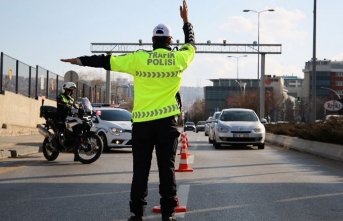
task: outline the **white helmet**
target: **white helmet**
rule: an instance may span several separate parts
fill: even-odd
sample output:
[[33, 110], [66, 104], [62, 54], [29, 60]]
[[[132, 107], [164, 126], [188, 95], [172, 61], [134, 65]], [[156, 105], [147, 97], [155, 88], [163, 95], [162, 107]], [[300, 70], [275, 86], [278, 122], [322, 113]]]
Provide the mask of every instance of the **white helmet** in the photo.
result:
[[73, 82], [65, 82], [62, 87], [62, 91], [64, 94], [65, 90], [69, 90], [74, 91], [76, 88], [76, 84]]

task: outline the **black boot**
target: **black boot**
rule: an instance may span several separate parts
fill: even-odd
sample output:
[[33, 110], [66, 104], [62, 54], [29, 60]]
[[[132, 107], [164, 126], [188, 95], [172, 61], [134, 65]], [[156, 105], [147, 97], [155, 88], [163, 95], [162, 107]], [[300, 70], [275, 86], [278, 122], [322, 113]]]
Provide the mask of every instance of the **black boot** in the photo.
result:
[[142, 216], [132, 216], [127, 220], [130, 221], [144, 221]]
[[176, 218], [172, 215], [168, 215], [162, 214], [162, 221], [176, 221]]
[[74, 161], [79, 161], [79, 159], [75, 154], [74, 157]]

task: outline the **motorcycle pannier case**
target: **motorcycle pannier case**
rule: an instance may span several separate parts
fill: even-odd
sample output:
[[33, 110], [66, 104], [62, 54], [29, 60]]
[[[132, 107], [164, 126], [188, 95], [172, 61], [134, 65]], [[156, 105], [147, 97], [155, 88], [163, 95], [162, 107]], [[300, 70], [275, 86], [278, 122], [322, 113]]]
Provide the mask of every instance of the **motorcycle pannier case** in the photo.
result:
[[56, 117], [57, 109], [56, 107], [52, 106], [41, 106], [40, 109], [40, 117], [43, 118], [41, 117], [48, 118], [54, 118]]

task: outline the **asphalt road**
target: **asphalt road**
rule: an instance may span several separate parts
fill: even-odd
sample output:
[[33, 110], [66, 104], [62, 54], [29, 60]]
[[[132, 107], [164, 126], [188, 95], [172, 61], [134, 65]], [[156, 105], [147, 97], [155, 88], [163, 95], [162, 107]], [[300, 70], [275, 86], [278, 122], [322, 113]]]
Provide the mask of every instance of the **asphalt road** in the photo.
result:
[[[330, 161], [309, 155], [268, 145], [264, 150], [259, 150], [255, 147], [227, 147], [217, 151], [208, 141], [203, 132], [187, 132], [190, 146], [188, 150], [191, 155], [187, 160], [194, 172], [177, 172], [178, 194], [181, 206], [187, 206], [187, 213], [177, 213], [178, 220], [197, 221], [247, 220], [275, 221], [300, 220], [343, 220], [343, 168], [342, 164]], [[130, 149], [120, 149], [102, 155], [98, 161], [89, 165], [83, 165], [78, 162], [73, 162], [73, 154], [62, 154], [53, 162], [46, 161], [41, 153], [34, 154], [23, 157], [0, 160], [0, 220], [9, 221], [71, 220], [76, 221], [126, 221], [130, 215], [129, 210], [129, 196], [132, 174], [132, 155]], [[161, 220], [160, 215], [152, 211], [154, 206], [159, 206], [158, 177], [156, 161], [154, 156], [149, 181], [149, 187], [148, 204], [145, 218], [149, 221]], [[179, 168], [180, 155], [178, 155], [176, 164]]]

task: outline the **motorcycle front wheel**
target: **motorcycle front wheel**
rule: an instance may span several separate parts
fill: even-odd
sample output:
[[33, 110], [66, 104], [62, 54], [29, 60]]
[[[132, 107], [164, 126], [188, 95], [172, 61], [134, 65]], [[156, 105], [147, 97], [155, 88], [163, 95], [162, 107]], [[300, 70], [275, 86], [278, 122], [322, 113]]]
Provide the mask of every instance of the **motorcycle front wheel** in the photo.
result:
[[87, 141], [82, 142], [84, 143], [79, 144], [77, 148], [75, 148], [75, 156], [81, 163], [85, 164], [89, 164], [94, 162], [99, 158], [103, 151], [103, 143], [100, 137], [94, 133], [91, 133]]
[[[53, 147], [51, 145], [48, 139], [49, 138], [45, 138], [43, 142], [43, 154], [45, 158], [49, 161], [54, 161], [59, 155], [59, 151], [57, 150]], [[55, 142], [57, 142], [56, 139]]]

